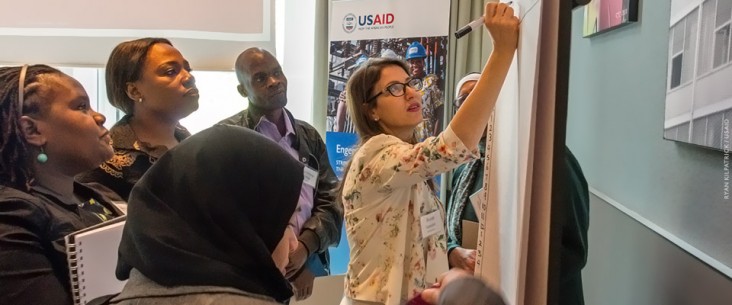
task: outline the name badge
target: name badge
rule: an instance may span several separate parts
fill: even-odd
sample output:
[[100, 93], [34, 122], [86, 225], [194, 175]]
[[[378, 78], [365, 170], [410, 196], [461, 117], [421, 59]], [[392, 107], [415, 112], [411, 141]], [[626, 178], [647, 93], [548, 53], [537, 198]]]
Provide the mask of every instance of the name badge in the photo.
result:
[[421, 216], [421, 225], [422, 237], [425, 238], [432, 236], [436, 234], [444, 234], [445, 230], [445, 225], [442, 219], [440, 211], [437, 210], [433, 212], [426, 215]]
[[317, 183], [318, 173], [317, 171], [312, 168], [308, 166], [304, 167], [303, 177], [304, 181], [303, 182], [307, 185], [313, 188], [315, 188]]

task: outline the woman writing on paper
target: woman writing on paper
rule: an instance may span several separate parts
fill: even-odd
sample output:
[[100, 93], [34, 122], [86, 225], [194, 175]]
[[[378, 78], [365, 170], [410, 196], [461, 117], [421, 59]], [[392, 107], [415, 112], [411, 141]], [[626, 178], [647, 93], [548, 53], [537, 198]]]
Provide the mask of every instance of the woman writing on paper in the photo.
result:
[[415, 127], [423, 121], [419, 92], [421, 81], [410, 77], [407, 66], [403, 61], [391, 59], [371, 59], [351, 76], [347, 85], [349, 109], [362, 143], [347, 168], [340, 195], [344, 205], [347, 235], [351, 254], [342, 304], [373, 304], [394, 305], [403, 304], [436, 281], [436, 277], [448, 269], [443, 206], [434, 195], [432, 177], [477, 157], [476, 148], [485, 128], [514, 55], [518, 39], [518, 21], [510, 7], [504, 4], [488, 3], [485, 10], [485, 24], [493, 39], [493, 51], [475, 88], [444, 132], [420, 142], [415, 141]]
[[67, 234], [121, 215], [119, 210], [93, 190], [73, 181], [76, 174], [95, 168], [113, 155], [109, 134], [103, 126], [105, 117], [91, 109], [89, 97], [78, 81], [53, 68], [43, 65], [0, 68], [0, 304], [72, 304], [72, 299], [64, 239]]

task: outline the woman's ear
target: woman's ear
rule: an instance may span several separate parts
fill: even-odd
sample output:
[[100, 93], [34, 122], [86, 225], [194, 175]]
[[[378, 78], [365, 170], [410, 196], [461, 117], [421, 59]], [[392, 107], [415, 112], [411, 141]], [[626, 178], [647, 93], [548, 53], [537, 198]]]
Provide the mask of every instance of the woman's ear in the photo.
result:
[[380, 119], [379, 115], [378, 115], [375, 107], [369, 110], [369, 118], [373, 121], [378, 122]]
[[39, 122], [35, 119], [28, 116], [22, 116], [19, 120], [21, 127], [21, 131], [27, 143], [39, 147], [45, 145], [47, 140], [39, 127]]
[[132, 100], [136, 102], [141, 100], [143, 97], [141, 93], [135, 84], [129, 81], [126, 85], [126, 93], [128, 97]]

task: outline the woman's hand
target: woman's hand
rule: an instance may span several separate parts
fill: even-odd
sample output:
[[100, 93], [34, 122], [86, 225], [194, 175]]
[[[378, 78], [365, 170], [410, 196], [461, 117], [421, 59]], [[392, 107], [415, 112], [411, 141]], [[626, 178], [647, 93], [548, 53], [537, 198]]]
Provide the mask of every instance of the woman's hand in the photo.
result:
[[502, 3], [488, 2], [485, 7], [484, 18], [484, 24], [490, 33], [493, 41], [494, 50], [501, 52], [514, 52], [518, 45], [519, 19], [514, 15], [514, 11], [509, 5]]
[[450, 252], [449, 257], [449, 262], [452, 267], [459, 268], [474, 274], [477, 251], [473, 249], [467, 249], [460, 247], [456, 247]]
[[493, 40], [493, 49], [480, 77], [473, 90], [468, 96], [462, 106], [458, 110], [449, 126], [468, 149], [473, 150], [477, 148], [478, 143], [484, 132], [512, 62], [515, 55], [518, 43], [519, 27], [519, 19], [513, 15], [513, 9], [508, 5], [501, 3], [487, 3], [484, 15], [484, 24], [490, 33]]

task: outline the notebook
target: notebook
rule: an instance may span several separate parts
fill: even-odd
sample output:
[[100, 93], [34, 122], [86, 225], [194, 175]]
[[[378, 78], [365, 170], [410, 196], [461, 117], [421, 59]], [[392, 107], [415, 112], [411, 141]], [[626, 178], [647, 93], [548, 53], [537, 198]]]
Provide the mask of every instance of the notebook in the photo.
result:
[[122, 216], [75, 232], [65, 236], [66, 249], [71, 283], [71, 290], [75, 305], [83, 305], [98, 297], [110, 294], [119, 293], [122, 289], [126, 281], [121, 281], [116, 278], [115, 273], [118, 256], [118, 249], [121, 239], [126, 217]]

